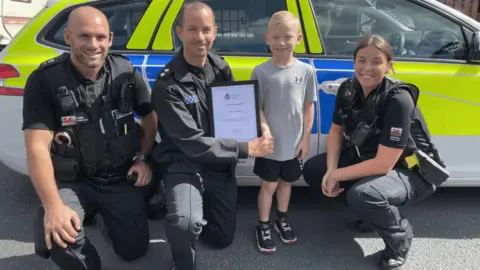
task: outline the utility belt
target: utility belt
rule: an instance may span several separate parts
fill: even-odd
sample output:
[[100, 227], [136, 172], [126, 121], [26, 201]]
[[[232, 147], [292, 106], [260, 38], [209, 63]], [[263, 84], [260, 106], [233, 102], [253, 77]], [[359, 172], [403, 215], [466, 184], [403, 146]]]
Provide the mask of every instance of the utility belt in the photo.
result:
[[94, 176], [88, 177], [88, 181], [96, 185], [100, 186], [104, 186], [111, 185], [126, 181], [127, 179], [127, 172], [121, 171], [123, 172], [113, 173], [98, 173]]
[[[420, 175], [428, 182], [436, 186], [439, 186], [449, 178], [450, 174], [443, 166], [424, 152], [417, 148], [412, 155], [408, 156], [399, 162], [400, 164], [411, 170], [417, 170]], [[370, 125], [360, 122], [350, 136], [344, 133], [344, 136], [346, 140], [346, 145], [349, 149], [351, 147], [355, 149], [359, 159], [364, 160], [371, 158], [373, 158], [360, 152], [359, 148], [375, 131], [372, 124]]]
[[451, 174], [446, 170], [438, 163], [432, 158], [424, 152], [417, 148], [412, 155], [405, 157], [402, 162], [407, 168], [411, 170], [415, 170], [428, 182], [438, 187], [448, 179]]

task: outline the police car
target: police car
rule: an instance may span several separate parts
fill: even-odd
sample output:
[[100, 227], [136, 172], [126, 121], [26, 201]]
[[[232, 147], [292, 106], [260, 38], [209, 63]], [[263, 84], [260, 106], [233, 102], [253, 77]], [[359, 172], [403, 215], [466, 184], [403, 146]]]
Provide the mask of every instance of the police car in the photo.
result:
[[[357, 41], [367, 34], [378, 34], [387, 38], [394, 49], [395, 62], [392, 77], [416, 84], [421, 90], [419, 103], [441, 155], [452, 175], [444, 186], [480, 186], [480, 125], [478, 119], [480, 115], [480, 65], [479, 22], [437, 1], [429, 0], [247, 0], [240, 1], [221, 0], [205, 0], [214, 10], [218, 27], [217, 37], [212, 50], [226, 58], [237, 80], [249, 79], [253, 67], [267, 60], [270, 56], [264, 37], [268, 20], [273, 13], [280, 10], [288, 10], [300, 17], [304, 39], [295, 50], [297, 58], [313, 66], [316, 72], [318, 89], [318, 101], [315, 105], [315, 118], [312, 134], [310, 156], [324, 152], [337, 90], [341, 82], [353, 75], [352, 55]], [[20, 31], [0, 54], [0, 106], [2, 113], [0, 124], [4, 129], [0, 134], [0, 161], [10, 168], [22, 174], [27, 174], [26, 158], [22, 130], [22, 90], [29, 75], [40, 63], [69, 49], [62, 38], [69, 11], [76, 6], [88, 4], [100, 9], [108, 17], [114, 36], [112, 51], [126, 55], [143, 75], [145, 80], [151, 85], [164, 65], [168, 63], [181, 44], [173, 29], [183, 0], [107, 0], [95, 1], [75, 0], [51, 1]], [[237, 171], [239, 185], [257, 185], [261, 182], [252, 174], [253, 160], [240, 161]], [[305, 185], [302, 180], [297, 185]]]

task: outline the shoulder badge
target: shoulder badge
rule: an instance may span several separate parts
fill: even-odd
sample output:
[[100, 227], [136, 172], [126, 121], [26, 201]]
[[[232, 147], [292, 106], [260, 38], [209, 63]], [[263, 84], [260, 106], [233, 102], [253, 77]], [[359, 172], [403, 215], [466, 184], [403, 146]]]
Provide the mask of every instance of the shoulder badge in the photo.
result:
[[69, 53], [63, 53], [63, 54], [45, 61], [40, 64], [38, 68], [39, 70], [43, 70], [44, 69], [51, 66], [62, 63], [68, 59]]
[[157, 77], [160, 79], [165, 79], [169, 77], [173, 72], [170, 66], [170, 64], [168, 64], [159, 72]]

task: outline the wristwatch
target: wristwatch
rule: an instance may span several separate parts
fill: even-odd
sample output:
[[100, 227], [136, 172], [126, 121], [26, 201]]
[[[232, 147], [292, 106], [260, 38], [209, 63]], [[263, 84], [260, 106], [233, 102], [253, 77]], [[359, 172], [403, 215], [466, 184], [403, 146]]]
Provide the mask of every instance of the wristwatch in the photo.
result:
[[140, 152], [134, 157], [134, 161], [140, 160], [146, 162], [147, 160], [147, 155], [143, 153], [140, 153]]

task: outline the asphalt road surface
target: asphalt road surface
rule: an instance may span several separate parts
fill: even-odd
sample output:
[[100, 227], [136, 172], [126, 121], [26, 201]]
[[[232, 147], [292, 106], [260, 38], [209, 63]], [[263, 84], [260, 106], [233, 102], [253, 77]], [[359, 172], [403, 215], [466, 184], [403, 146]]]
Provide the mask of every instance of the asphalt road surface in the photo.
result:
[[[255, 247], [254, 226], [258, 219], [256, 209], [256, 197], [257, 188], [240, 188], [238, 228], [235, 243], [225, 250], [213, 250], [203, 245], [199, 246], [199, 269], [213, 270], [254, 269], [296, 270], [307, 269], [375, 269], [375, 264], [384, 245], [375, 233], [367, 234], [360, 234], [353, 231], [350, 225], [354, 218], [343, 207], [331, 201], [321, 201], [307, 188], [294, 188], [290, 211], [293, 226], [299, 238], [297, 244], [290, 246], [282, 245], [277, 236], [277, 253], [272, 255], [261, 255]], [[431, 198], [413, 207], [403, 210], [414, 227], [415, 237], [408, 263], [402, 269], [480, 269], [480, 189], [475, 188], [455, 189], [441, 189]], [[32, 220], [39, 201], [28, 179], [13, 172], [0, 164], [0, 270], [39, 269], [57, 269], [51, 261], [41, 259], [34, 254], [32, 239]], [[87, 228], [87, 232], [99, 251], [106, 269], [141, 269], [170, 270], [171, 258], [162, 223], [156, 220], [150, 223], [151, 237], [151, 248], [145, 257], [133, 263], [125, 263], [119, 260], [94, 226]]]

